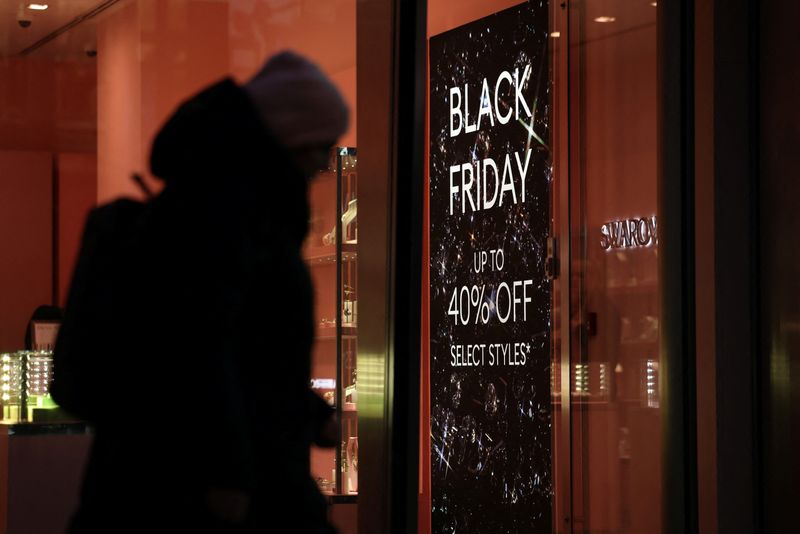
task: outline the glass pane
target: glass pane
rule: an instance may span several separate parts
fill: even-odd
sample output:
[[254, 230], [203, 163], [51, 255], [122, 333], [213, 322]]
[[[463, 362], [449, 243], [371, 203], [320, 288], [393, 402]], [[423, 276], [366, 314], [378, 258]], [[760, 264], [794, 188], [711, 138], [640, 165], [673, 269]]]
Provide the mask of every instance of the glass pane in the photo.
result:
[[342, 474], [339, 491], [346, 495], [353, 495], [358, 493], [358, 376], [358, 280], [357, 259], [358, 241], [357, 206], [357, 158], [355, 148], [342, 148], [338, 150], [337, 165], [337, 172], [340, 178], [339, 211], [339, 218], [341, 241], [339, 248], [339, 297], [341, 313], [340, 345], [338, 358], [339, 364], [339, 402], [341, 406], [340, 453], [340, 470]]
[[573, 499], [574, 531], [590, 533], [626, 533], [661, 532], [661, 436], [659, 374], [659, 321], [656, 126], [656, 2], [608, 0], [600, 2], [582, 1], [570, 4], [571, 139], [575, 140], [570, 156], [572, 192], [573, 293], [572, 326], [573, 332], [571, 386], [573, 416]]
[[[267, 58], [288, 48], [316, 63], [349, 105], [349, 130], [336, 141], [329, 170], [312, 181], [310, 233], [302, 252], [315, 287], [313, 362], [310, 371], [310, 388], [337, 410], [330, 448], [314, 448], [303, 467], [318, 482], [329, 504], [329, 517], [341, 533], [355, 532], [358, 478], [357, 371], [356, 66], [356, 0], [169, 0], [50, 0], [38, 8], [21, 1], [3, 10], [0, 44], [0, 252], [0, 294], [4, 295], [0, 312], [0, 403], [5, 431], [18, 423], [37, 430], [39, 423], [76, 418], [57, 409], [49, 395], [53, 342], [47, 331], [61, 319], [88, 211], [123, 196], [139, 199], [162, 192], [164, 182], [150, 173], [150, 153], [153, 140], [177, 107], [203, 89], [227, 77], [241, 85], [259, 71]], [[80, 483], [78, 470], [56, 495], [69, 497], [67, 504], [15, 497], [15, 502], [37, 502], [41, 508], [72, 511]], [[31, 532], [63, 532], [69, 516], [55, 513], [31, 526]], [[280, 418], [287, 410], [286, 399], [270, 398], [249, 415]], [[252, 336], [274, 331], [274, 345], [280, 345], [280, 325], [260, 323]], [[53, 447], [72, 465], [81, 466], [87, 447], [75, 454]], [[289, 377], [266, 374], [258, 394], [269, 395], [270, 384]], [[285, 356], [270, 347], [253, 357], [276, 362]], [[281, 311], [296, 304], [291, 299], [261, 304]], [[263, 198], [262, 213], [268, 213], [280, 199]], [[265, 164], [279, 170], [289, 157], [266, 160]], [[282, 458], [259, 458], [259, 468], [280, 463]], [[25, 467], [10, 469], [0, 463], [0, 472], [26, 473]], [[197, 340], [203, 333], [194, 331], [185, 335]], [[274, 488], [283, 489], [282, 481], [275, 480]], [[142, 407], [143, 419], [152, 412]]]
[[[311, 183], [309, 194], [311, 206], [310, 229], [304, 248], [304, 255], [315, 289], [315, 309], [316, 337], [311, 375], [311, 386], [332, 408], [337, 406], [337, 290], [337, 248], [336, 244], [337, 196], [338, 176], [336, 170], [336, 155], [332, 154], [329, 170], [319, 174]], [[314, 447], [311, 453], [311, 464], [312, 474], [323, 493], [333, 495], [337, 493], [337, 480], [336, 450]]]
[[336, 408], [339, 419], [337, 447], [333, 449], [313, 447], [311, 457], [312, 473], [324, 494], [337, 499], [341, 496], [355, 496], [358, 490], [357, 347], [357, 157], [355, 148], [336, 147], [331, 155], [329, 168], [312, 179], [309, 196], [311, 203], [310, 231], [304, 246], [304, 255], [316, 289], [315, 318], [317, 329], [310, 386], [330, 405]]

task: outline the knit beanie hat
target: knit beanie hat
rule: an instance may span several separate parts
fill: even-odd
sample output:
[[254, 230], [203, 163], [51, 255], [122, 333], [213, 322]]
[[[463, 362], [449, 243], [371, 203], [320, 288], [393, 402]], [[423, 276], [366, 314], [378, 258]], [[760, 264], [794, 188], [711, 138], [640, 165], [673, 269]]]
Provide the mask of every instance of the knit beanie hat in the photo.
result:
[[266, 127], [278, 142], [286, 148], [320, 147], [333, 144], [348, 128], [348, 108], [342, 96], [334, 85], [314, 63], [291, 51], [283, 51], [271, 57], [257, 74], [242, 87], [254, 103]]

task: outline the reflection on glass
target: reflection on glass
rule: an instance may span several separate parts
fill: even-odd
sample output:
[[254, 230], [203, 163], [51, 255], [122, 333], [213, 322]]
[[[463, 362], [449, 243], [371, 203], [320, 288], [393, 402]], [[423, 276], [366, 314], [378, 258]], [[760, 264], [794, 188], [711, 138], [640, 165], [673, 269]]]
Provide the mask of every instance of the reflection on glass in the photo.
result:
[[599, 392], [600, 396], [607, 396], [608, 392], [608, 377], [607, 370], [608, 366], [607, 363], [603, 362], [599, 364]]
[[346, 451], [346, 484], [347, 486], [346, 491], [349, 493], [357, 493], [358, 489], [358, 436], [352, 436], [347, 440]]
[[643, 362], [644, 371], [643, 376], [644, 393], [643, 397], [644, 405], [649, 408], [659, 408], [659, 399], [658, 382], [659, 378], [658, 373], [659, 364], [658, 361], [648, 359]]
[[569, 41], [570, 103], [570, 185], [571, 227], [573, 247], [571, 289], [574, 299], [571, 314], [575, 334], [572, 343], [573, 410], [572, 531], [581, 533], [658, 534], [661, 530], [661, 418], [659, 393], [659, 295], [657, 191], [656, 11], [646, 2], [581, 0], [571, 5], [568, 32], [560, 35]]
[[584, 396], [589, 394], [589, 368], [588, 364], [574, 364], [574, 383], [575, 385], [573, 393], [577, 396]]

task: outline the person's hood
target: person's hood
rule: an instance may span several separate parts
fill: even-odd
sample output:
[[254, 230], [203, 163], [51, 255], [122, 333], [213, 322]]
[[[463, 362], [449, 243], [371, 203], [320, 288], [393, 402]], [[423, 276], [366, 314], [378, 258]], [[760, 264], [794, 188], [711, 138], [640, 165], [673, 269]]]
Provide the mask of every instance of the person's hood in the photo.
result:
[[240, 213], [261, 223], [267, 221], [287, 228], [301, 242], [306, 233], [309, 213], [307, 197], [307, 179], [291, 162], [285, 150], [269, 135], [249, 97], [232, 79], [226, 79], [209, 87], [182, 104], [167, 121], [155, 138], [151, 152], [150, 165], [151, 173], [171, 186], [186, 190], [203, 191], [219, 199], [223, 208], [228, 203], [230, 211]]
[[241, 86], [251, 99], [265, 124], [279, 142], [288, 149], [332, 145], [347, 131], [349, 120], [348, 106], [341, 92], [320, 67], [307, 58], [286, 49], [270, 57], [259, 71], [247, 82]]

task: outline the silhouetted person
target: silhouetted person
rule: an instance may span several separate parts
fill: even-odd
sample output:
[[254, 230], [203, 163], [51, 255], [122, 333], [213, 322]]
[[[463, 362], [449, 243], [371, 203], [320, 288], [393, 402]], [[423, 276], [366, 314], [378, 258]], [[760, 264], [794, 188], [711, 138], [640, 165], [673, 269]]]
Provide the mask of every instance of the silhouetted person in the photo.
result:
[[[156, 137], [151, 154], [151, 172], [165, 182], [163, 192], [142, 207], [122, 205], [110, 214], [101, 207], [89, 217], [83, 251], [104, 242], [118, 250], [113, 275], [103, 275], [109, 291], [97, 297], [104, 303], [86, 312], [100, 327], [90, 336], [70, 327], [69, 301], [59, 342], [65, 355], [62, 363], [57, 345], [54, 396], [63, 407], [92, 422], [97, 432], [72, 533], [165, 532], [329, 532], [325, 502], [310, 474], [309, 448], [312, 441], [334, 443], [336, 438], [322, 435], [331, 411], [308, 387], [314, 326], [312, 285], [300, 252], [309, 220], [307, 181], [327, 163], [330, 149], [347, 128], [347, 108], [340, 94], [315, 65], [287, 51], [272, 58], [254, 78], [242, 87], [228, 79], [212, 86], [181, 105]], [[107, 354], [87, 362], [78, 357], [80, 343], [107, 344]], [[77, 295], [92, 283], [92, 274], [76, 274], [71, 291]]]

